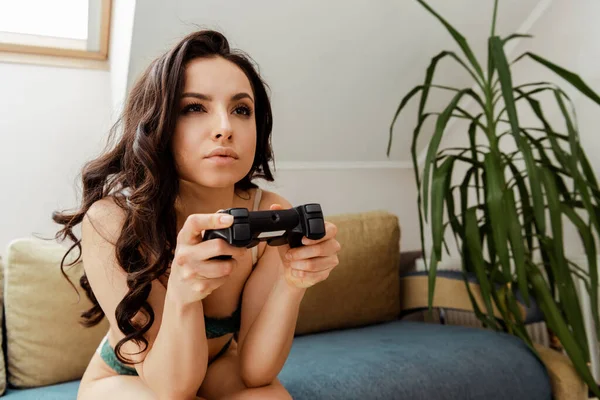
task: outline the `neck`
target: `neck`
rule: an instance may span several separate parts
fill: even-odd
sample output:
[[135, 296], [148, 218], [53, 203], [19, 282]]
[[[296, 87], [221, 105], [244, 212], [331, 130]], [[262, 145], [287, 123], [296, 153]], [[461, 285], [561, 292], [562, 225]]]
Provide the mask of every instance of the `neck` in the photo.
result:
[[213, 188], [201, 186], [185, 180], [180, 180], [176, 209], [178, 221], [184, 222], [190, 214], [196, 214], [214, 213], [221, 209], [232, 208], [235, 194], [235, 190], [234, 186], [222, 188]]

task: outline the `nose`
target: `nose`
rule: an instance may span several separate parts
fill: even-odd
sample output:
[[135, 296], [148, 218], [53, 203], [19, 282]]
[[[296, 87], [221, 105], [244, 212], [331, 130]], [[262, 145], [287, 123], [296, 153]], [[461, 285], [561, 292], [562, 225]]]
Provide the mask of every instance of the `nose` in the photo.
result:
[[231, 140], [233, 135], [233, 131], [229, 117], [228, 113], [224, 109], [216, 114], [215, 128], [212, 135], [214, 140], [218, 140], [222, 139]]

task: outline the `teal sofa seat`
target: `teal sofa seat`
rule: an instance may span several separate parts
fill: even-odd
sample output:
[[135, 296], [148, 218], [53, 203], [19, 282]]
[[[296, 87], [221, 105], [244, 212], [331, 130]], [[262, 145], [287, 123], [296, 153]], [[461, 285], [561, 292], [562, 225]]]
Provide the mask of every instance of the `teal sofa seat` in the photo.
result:
[[[506, 334], [475, 328], [405, 321], [400, 320], [359, 328], [333, 331], [296, 337], [288, 359], [279, 377], [294, 399], [303, 400], [371, 399], [450, 400], [552, 400], [550, 380], [543, 365], [518, 338]], [[21, 390], [9, 389], [5, 396], [9, 400], [60, 400], [75, 399], [79, 381], [74, 381], [57, 385]]]

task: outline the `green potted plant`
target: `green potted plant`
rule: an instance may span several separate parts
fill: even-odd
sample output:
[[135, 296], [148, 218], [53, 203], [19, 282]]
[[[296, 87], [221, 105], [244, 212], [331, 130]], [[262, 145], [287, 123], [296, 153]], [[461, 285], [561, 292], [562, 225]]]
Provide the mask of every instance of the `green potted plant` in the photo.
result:
[[[558, 75], [591, 100], [600, 105], [600, 97], [577, 75], [531, 52], [526, 52], [509, 63], [504, 50], [507, 42], [527, 35], [515, 34], [500, 38], [495, 31], [498, 1], [494, 0], [491, 33], [488, 40], [487, 65], [483, 68], [464, 37], [423, 0], [416, 0], [440, 22], [459, 45], [462, 55], [445, 50], [431, 59], [423, 84], [412, 89], [401, 101], [391, 123], [387, 154], [390, 154], [394, 124], [408, 102], [420, 93], [416, 128], [413, 133], [411, 151], [417, 186], [421, 242], [426, 246], [424, 238], [425, 223], [430, 231], [432, 244], [426, 263], [429, 279], [429, 304], [432, 304], [437, 268], [444, 251], [449, 254], [447, 231], [451, 233], [462, 262], [463, 276], [473, 275], [477, 278], [485, 305], [481, 309], [469, 291], [475, 313], [484, 326], [519, 336], [535, 351], [518, 306], [518, 298], [528, 305], [534, 300], [542, 312], [549, 331], [558, 339], [580, 375], [596, 395], [600, 393], [591, 373], [587, 334], [600, 339], [598, 307], [598, 278], [596, 241], [600, 236], [600, 190], [592, 168], [581, 145], [572, 103], [563, 89], [550, 82], [535, 82], [514, 86], [511, 77], [511, 67], [524, 58], [529, 58]], [[433, 80], [437, 65], [443, 58], [451, 58], [462, 66], [473, 79], [473, 88], [458, 88], [436, 85]], [[585, 252], [586, 266], [579, 265], [565, 254], [563, 221], [569, 221], [577, 230]], [[465, 121], [464, 147], [439, 148], [449, 122], [455, 117]], [[595, 332], [586, 332], [582, 305], [576, 291], [576, 279], [583, 279], [590, 300]], [[435, 129], [428, 144], [424, 164], [418, 165], [417, 144], [423, 125], [430, 118], [435, 119]], [[558, 107], [565, 127], [559, 128], [549, 122], [538, 95], [546, 93]], [[453, 97], [441, 112], [426, 111], [427, 100], [433, 90], [454, 92]], [[524, 125], [519, 118], [518, 107], [528, 107], [539, 122], [536, 126]], [[460, 103], [469, 97], [477, 110], [466, 110]], [[494, 317], [493, 306], [501, 312], [502, 320]]]

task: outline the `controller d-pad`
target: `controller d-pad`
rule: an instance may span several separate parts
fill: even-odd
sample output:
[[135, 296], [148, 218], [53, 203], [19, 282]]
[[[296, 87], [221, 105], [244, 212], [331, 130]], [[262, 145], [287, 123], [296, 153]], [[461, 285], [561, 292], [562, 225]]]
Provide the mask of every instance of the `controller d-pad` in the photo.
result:
[[306, 212], [310, 214], [311, 213], [321, 213], [322, 211], [321, 207], [317, 204], [309, 204], [304, 207]]
[[229, 211], [230, 215], [234, 216], [235, 217], [242, 217], [247, 218], [249, 215], [249, 213], [247, 209], [243, 208], [235, 208]]
[[244, 241], [249, 239], [251, 235], [250, 228], [249, 224], [241, 224], [237, 225], [233, 225], [233, 237], [234, 241]]
[[318, 235], [325, 234], [324, 226], [322, 222], [324, 221], [321, 219], [315, 218], [313, 219], [309, 219], [308, 222], [308, 227], [309, 235]]

